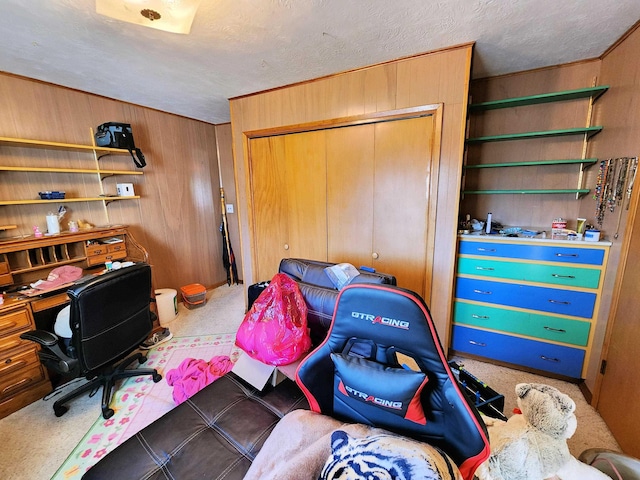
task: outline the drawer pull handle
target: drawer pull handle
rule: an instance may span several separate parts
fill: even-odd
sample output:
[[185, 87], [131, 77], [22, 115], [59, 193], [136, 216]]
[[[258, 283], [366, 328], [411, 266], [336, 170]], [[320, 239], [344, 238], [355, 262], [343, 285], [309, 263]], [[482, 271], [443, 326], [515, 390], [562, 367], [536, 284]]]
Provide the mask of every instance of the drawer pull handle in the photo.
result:
[[4, 365], [1, 369], [0, 367], [0, 373], [4, 374], [10, 371], [11, 371], [22, 368], [23, 367], [27, 364], [27, 362], [23, 360], [21, 360], [17, 362], [12, 362], [12, 360], [8, 358], [5, 362], [5, 367]]
[[487, 271], [494, 271], [494, 268], [488, 267], [486, 267], [476, 266], [476, 270]]
[[481, 247], [477, 248], [477, 251], [482, 252], [496, 252], [496, 249], [494, 248], [488, 249], [490, 248], [484, 248]]
[[487, 295], [491, 295], [493, 293], [490, 291], [484, 291], [476, 289], [474, 289], [473, 292], [477, 294]]
[[1, 324], [0, 325], [0, 330], [6, 330], [14, 328], [17, 326], [17, 323], [12, 321], [8, 321], [10, 322], [5, 322]]
[[565, 305], [570, 305], [571, 303], [572, 302], [566, 301], [562, 301], [550, 299], [548, 301], [551, 303]]
[[577, 258], [580, 256], [577, 254], [570, 254], [556, 253], [555, 255], [558, 257], [570, 257]]
[[540, 358], [546, 361], [557, 363], [560, 363], [560, 359], [551, 357], [546, 357], [548, 356], [541, 355]]
[[575, 276], [571, 275], [564, 275], [556, 274], [552, 274], [552, 277], [557, 278], [575, 279]]
[[488, 319], [491, 317], [484, 315], [482, 315], [472, 314], [472, 318], [479, 319]]
[[546, 330], [559, 333], [566, 333], [566, 330], [562, 329], [559, 329], [547, 326], [542, 327]]
[[481, 342], [477, 342], [472, 340], [469, 340], [469, 343], [473, 345], [482, 347], [486, 347], [486, 344]]
[[6, 387], [2, 390], [1, 395], [3, 397], [13, 390], [15, 390], [19, 389], [25, 385], [30, 383], [34, 380], [31, 378], [27, 378], [20, 380], [20, 381]]

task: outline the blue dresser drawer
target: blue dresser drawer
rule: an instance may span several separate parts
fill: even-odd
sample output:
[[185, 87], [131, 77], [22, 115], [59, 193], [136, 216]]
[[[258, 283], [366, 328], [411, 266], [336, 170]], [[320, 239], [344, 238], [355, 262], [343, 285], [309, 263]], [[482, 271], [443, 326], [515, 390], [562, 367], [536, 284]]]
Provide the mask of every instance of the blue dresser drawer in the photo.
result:
[[456, 285], [456, 297], [462, 299], [534, 310], [586, 318], [592, 318], [597, 295], [593, 293], [557, 289], [553, 288], [514, 284], [458, 277]]
[[453, 329], [452, 336], [452, 348], [458, 352], [462, 352], [549, 372], [574, 378], [580, 378], [585, 354], [584, 350], [551, 344], [518, 337], [464, 327], [455, 325]]
[[491, 257], [500, 257], [533, 260], [552, 262], [562, 262], [576, 264], [601, 265], [603, 264], [605, 252], [603, 249], [569, 247], [550, 245], [541, 245], [521, 244], [494, 242], [478, 242], [462, 240], [459, 246], [459, 254], [484, 256]]

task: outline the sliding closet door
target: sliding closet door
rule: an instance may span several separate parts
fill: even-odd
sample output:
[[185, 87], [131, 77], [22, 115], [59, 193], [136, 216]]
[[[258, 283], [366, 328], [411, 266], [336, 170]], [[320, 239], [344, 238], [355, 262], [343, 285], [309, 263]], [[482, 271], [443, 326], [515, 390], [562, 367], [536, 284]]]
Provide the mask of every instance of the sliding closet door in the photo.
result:
[[399, 285], [428, 297], [427, 286], [431, 277], [427, 263], [429, 212], [429, 188], [432, 163], [433, 129], [433, 116], [395, 120], [327, 130], [328, 240], [328, 257], [330, 261], [351, 263], [357, 266], [370, 266], [379, 271], [396, 275]]
[[324, 260], [327, 255], [326, 230], [326, 168], [324, 132], [318, 131], [250, 139], [250, 157], [254, 239], [254, 266], [257, 279], [268, 280], [277, 272], [281, 258], [304, 258]]
[[433, 116], [423, 117], [375, 124], [375, 154], [374, 219], [373, 228], [374, 236], [373, 251], [374, 265], [377, 270], [392, 273], [398, 280], [398, 285], [416, 292], [428, 299], [431, 293], [426, 291], [427, 277], [431, 277], [427, 267], [428, 227], [435, 227], [435, 219], [429, 219], [429, 190], [432, 161], [433, 129]]
[[373, 262], [372, 258], [374, 203], [374, 139], [375, 125], [363, 125], [327, 130], [327, 172], [328, 259], [334, 263], [347, 262], [357, 266], [371, 266]]

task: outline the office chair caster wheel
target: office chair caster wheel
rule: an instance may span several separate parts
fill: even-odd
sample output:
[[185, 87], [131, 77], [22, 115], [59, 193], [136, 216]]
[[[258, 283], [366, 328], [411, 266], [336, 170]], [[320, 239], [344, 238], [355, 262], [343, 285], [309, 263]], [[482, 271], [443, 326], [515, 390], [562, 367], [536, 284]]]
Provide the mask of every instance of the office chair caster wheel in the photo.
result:
[[69, 409], [69, 407], [65, 406], [55, 406], [54, 404], [54, 412], [56, 417], [60, 417], [66, 413]]
[[147, 362], [148, 358], [147, 356], [142, 356], [139, 360], [139, 364], [143, 364]]
[[108, 419], [112, 417], [114, 414], [115, 413], [113, 409], [109, 408], [103, 410], [103, 417], [104, 419]]
[[154, 383], [158, 383], [162, 378], [162, 375], [155, 373], [152, 377]]

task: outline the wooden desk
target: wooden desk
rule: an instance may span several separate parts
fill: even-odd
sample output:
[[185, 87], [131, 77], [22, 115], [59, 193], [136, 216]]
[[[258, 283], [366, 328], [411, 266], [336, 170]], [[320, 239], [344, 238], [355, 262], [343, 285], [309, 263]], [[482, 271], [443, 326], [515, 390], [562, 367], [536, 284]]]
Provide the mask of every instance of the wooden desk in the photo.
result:
[[[100, 272], [106, 261], [127, 260], [148, 262], [148, 255], [145, 249], [138, 244], [124, 226], [116, 226], [36, 238], [32, 236], [4, 240], [0, 240], [0, 290], [5, 292], [0, 310], [0, 419], [42, 397], [52, 389], [47, 370], [40, 363], [37, 353], [39, 347], [35, 343], [20, 339], [22, 333], [36, 328], [37, 316], [65, 305], [69, 302], [64, 286], [38, 295], [26, 296], [16, 288], [47, 278], [51, 270], [62, 265], [73, 265], [82, 268], [87, 273]], [[115, 243], [103, 243], [112, 239], [122, 240]]]

